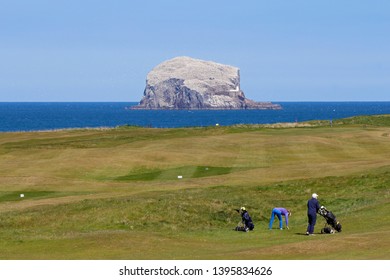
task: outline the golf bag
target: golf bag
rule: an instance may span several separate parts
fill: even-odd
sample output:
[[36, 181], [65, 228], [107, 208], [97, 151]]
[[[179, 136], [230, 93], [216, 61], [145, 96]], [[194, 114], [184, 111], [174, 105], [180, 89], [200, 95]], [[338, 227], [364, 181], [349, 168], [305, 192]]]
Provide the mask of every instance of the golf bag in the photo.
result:
[[249, 230], [249, 228], [245, 227], [245, 224], [241, 222], [239, 222], [235, 229], [235, 231], [241, 231], [248, 232]]
[[321, 233], [335, 233], [335, 231], [340, 232], [341, 232], [342, 228], [341, 224], [337, 221], [336, 216], [330, 211], [325, 208], [327, 207], [321, 206], [319, 210], [318, 209], [318, 214], [325, 218], [326, 222], [325, 226], [321, 231]]

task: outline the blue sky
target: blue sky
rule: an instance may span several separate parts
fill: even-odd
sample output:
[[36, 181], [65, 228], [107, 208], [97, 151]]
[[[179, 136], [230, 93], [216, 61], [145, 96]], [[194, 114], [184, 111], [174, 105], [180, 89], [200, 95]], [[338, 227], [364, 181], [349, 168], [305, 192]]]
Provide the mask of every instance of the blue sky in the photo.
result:
[[113, 101], [138, 102], [142, 97], [147, 73], [156, 65], [168, 59], [183, 55], [206, 60], [210, 60], [239, 67], [241, 72], [241, 86], [247, 98], [259, 101], [390, 101], [390, 0], [326, 0], [321, 1], [283, 0], [245, 0], [241, 1], [197, 0], [154, 0], [112, 0], [108, 1], [78, 0], [0, 0], [0, 101]]

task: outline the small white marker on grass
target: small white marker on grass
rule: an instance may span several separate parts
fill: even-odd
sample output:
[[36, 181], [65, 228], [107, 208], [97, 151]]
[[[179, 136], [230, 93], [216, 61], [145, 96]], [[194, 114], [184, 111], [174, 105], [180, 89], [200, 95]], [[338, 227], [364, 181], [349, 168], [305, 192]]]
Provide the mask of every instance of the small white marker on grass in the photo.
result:
[[24, 194], [20, 194], [20, 198], [24, 198]]
[[181, 179], [184, 177], [181, 175], [180, 175], [176, 178]]

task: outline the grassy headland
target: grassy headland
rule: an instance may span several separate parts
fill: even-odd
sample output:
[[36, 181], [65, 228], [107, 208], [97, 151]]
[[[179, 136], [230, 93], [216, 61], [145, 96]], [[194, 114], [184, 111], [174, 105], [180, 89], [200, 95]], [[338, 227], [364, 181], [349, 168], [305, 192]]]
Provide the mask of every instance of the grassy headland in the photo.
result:
[[[390, 206], [389, 202], [390, 168], [390, 115], [370, 116], [365, 116], [328, 122], [313, 122], [288, 125], [212, 127], [171, 129], [159, 129], [135, 127], [121, 127], [101, 130], [97, 129], [12, 133], [0, 133], [0, 259], [390, 259]], [[320, 203], [336, 214], [343, 226], [343, 232], [331, 235], [306, 236], [306, 203], [312, 192], [318, 192]], [[289, 230], [272, 230], [268, 231], [268, 223], [272, 208], [277, 206], [293, 209]], [[254, 220], [256, 230], [246, 233], [232, 231], [241, 218], [234, 209], [245, 205]], [[326, 221], [318, 215], [316, 231], [320, 230]]]

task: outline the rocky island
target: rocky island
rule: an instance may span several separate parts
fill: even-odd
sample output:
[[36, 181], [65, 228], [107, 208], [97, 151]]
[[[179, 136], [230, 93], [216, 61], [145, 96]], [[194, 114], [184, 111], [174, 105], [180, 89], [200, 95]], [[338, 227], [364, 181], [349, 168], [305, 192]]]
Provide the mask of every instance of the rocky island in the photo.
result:
[[240, 73], [237, 67], [186, 57], [176, 57], [158, 65], [148, 73], [143, 97], [139, 104], [129, 109], [219, 109], [281, 109], [280, 105], [269, 102], [256, 102], [246, 98], [240, 87]]

